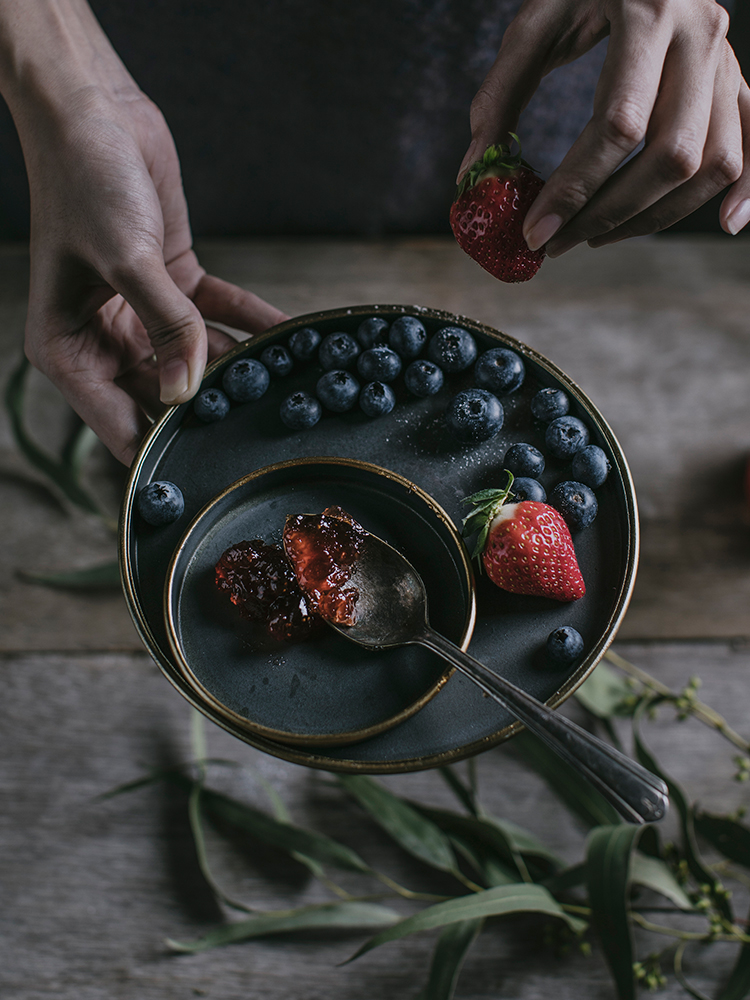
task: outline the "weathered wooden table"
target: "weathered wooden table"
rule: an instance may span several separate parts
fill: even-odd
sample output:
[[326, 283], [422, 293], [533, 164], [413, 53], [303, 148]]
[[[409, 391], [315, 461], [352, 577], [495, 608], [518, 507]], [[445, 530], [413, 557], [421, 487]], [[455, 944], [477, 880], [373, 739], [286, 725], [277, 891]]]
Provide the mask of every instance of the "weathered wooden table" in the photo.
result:
[[[2, 657], [0, 861], [1, 996], [21, 1000], [168, 1000], [193, 996], [309, 1000], [414, 996], [422, 986], [434, 938], [430, 933], [391, 944], [338, 969], [364, 938], [361, 934], [278, 937], [181, 957], [166, 951], [164, 938], [193, 939], [221, 921], [221, 913], [198, 873], [182, 792], [158, 784], [103, 802], [95, 797], [146, 772], [190, 757], [190, 711], [144, 652], [119, 593], [74, 594], [22, 582], [16, 572], [88, 566], [114, 557], [114, 537], [96, 520], [59, 505], [17, 453], [5, 417], [0, 426], [0, 653]], [[597, 251], [582, 248], [546, 265], [530, 285], [502, 286], [476, 267], [447, 239], [416, 238], [373, 242], [301, 239], [206, 243], [198, 248], [207, 269], [253, 290], [292, 314], [367, 302], [416, 303], [450, 310], [493, 325], [541, 350], [579, 383], [607, 417], [629, 458], [639, 498], [643, 532], [640, 570], [635, 593], [615, 647], [618, 651], [676, 690], [697, 673], [703, 680], [701, 696], [750, 737], [750, 516], [742, 495], [742, 472], [750, 447], [750, 241], [715, 237], [663, 237], [628, 242]], [[541, 923], [525, 918], [495, 926], [481, 936], [467, 960], [456, 994], [458, 998], [606, 998], [615, 995], [601, 954], [560, 959], [540, 945]], [[296, 821], [342, 838], [379, 868], [415, 888], [435, 885], [423, 868], [396, 849], [322, 774], [266, 757], [208, 725], [208, 753], [248, 764], [278, 789]], [[528, 827], [570, 861], [580, 858], [585, 834], [543, 783], [520, 763], [510, 744], [478, 759], [481, 793], [490, 811]], [[692, 719], [680, 726], [665, 718], [654, 723], [650, 742], [665, 766], [708, 809], [727, 812], [750, 803], [749, 786], [732, 784], [731, 750]], [[213, 831], [209, 843], [218, 879], [253, 906], [276, 909], [325, 899], [325, 892], [273, 852], [228, 844]], [[29, 262], [23, 248], [0, 247], [0, 355], [5, 376], [20, 358]], [[64, 437], [67, 414], [55, 391], [34, 373], [29, 384], [28, 419], [39, 440], [54, 449]], [[388, 786], [427, 803], [448, 804], [451, 795], [435, 773], [388, 778]], [[124, 476], [102, 450], [90, 461], [93, 486], [115, 512]], [[690, 966], [694, 983], [707, 991], [730, 967], [721, 946]], [[216, 779], [266, 809], [262, 789], [250, 773]], [[684, 995], [672, 980], [663, 996]]]

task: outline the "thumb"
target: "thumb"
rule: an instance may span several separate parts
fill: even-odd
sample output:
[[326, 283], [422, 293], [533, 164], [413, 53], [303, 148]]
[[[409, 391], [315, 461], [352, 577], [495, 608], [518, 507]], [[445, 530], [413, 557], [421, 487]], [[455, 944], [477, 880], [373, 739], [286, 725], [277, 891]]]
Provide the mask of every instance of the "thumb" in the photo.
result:
[[141, 321], [154, 348], [158, 366], [161, 403], [174, 405], [191, 399], [200, 385], [207, 359], [207, 336], [203, 318], [194, 304], [176, 285], [169, 274], [163, 260], [159, 258], [149, 258], [145, 264], [118, 276], [111, 284], [131, 306]]

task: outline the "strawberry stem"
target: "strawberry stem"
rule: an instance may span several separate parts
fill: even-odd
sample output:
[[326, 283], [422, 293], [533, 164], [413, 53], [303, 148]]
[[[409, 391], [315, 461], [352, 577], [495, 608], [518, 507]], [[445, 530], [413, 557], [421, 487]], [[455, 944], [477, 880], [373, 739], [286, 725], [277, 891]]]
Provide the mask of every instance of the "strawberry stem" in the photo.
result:
[[466, 191], [482, 181], [490, 171], [495, 177], [500, 172], [512, 172], [524, 168], [536, 173], [535, 169], [521, 157], [521, 144], [518, 136], [513, 132], [509, 133], [519, 150], [515, 153], [511, 152], [512, 144], [500, 143], [488, 146], [481, 158], [473, 163], [461, 180], [457, 188], [456, 199]]
[[[473, 508], [470, 512], [462, 521], [462, 534], [464, 539], [478, 531], [476, 542], [470, 557], [475, 558], [480, 556], [483, 551], [491, 522], [500, 510], [506, 503], [511, 492], [514, 479], [513, 474], [508, 470], [502, 470], [508, 475], [508, 481], [505, 487], [484, 489], [464, 498], [461, 502], [465, 504], [471, 504]], [[479, 563], [479, 572], [483, 571], [480, 558]]]

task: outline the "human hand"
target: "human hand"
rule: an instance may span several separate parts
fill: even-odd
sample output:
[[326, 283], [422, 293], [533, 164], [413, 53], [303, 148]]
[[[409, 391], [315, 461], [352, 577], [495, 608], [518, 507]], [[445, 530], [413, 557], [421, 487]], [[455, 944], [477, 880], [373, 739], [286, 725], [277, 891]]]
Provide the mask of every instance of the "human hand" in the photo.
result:
[[526, 0], [505, 34], [497, 59], [471, 105], [472, 142], [459, 171], [459, 178], [489, 144], [506, 139], [509, 131], [516, 131], [518, 119], [546, 72], [577, 58], [609, 34], [608, 51], [596, 92], [592, 118], [529, 209], [524, 222], [524, 236], [532, 250], [545, 244], [548, 255], [558, 256], [584, 240], [594, 247], [663, 229], [686, 216], [729, 185], [719, 213], [723, 229], [734, 235], [750, 221], [750, 93], [726, 37], [728, 14], [713, 0]]

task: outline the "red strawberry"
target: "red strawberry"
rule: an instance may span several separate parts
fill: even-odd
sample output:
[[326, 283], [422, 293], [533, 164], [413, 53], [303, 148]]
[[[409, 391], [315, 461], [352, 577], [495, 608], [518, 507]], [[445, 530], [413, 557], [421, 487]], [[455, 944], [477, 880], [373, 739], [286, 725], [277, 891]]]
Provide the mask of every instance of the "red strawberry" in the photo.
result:
[[464, 535], [479, 532], [473, 556], [480, 556], [488, 577], [500, 588], [513, 593], [546, 597], [565, 602], [576, 600], [585, 595], [585, 585], [578, 565], [570, 531], [559, 512], [545, 503], [530, 501], [507, 503], [514, 476], [508, 473], [510, 481], [504, 490], [492, 489], [483, 490], [464, 499], [475, 507], [464, 521]]
[[523, 238], [522, 227], [527, 211], [545, 183], [521, 157], [519, 137], [511, 133], [519, 148], [518, 154], [512, 154], [508, 145], [500, 144], [488, 147], [481, 160], [475, 162], [461, 180], [450, 214], [450, 224], [457, 242], [464, 251], [492, 275], [505, 282], [519, 282], [528, 280], [536, 274], [545, 256], [544, 247], [531, 252]]

